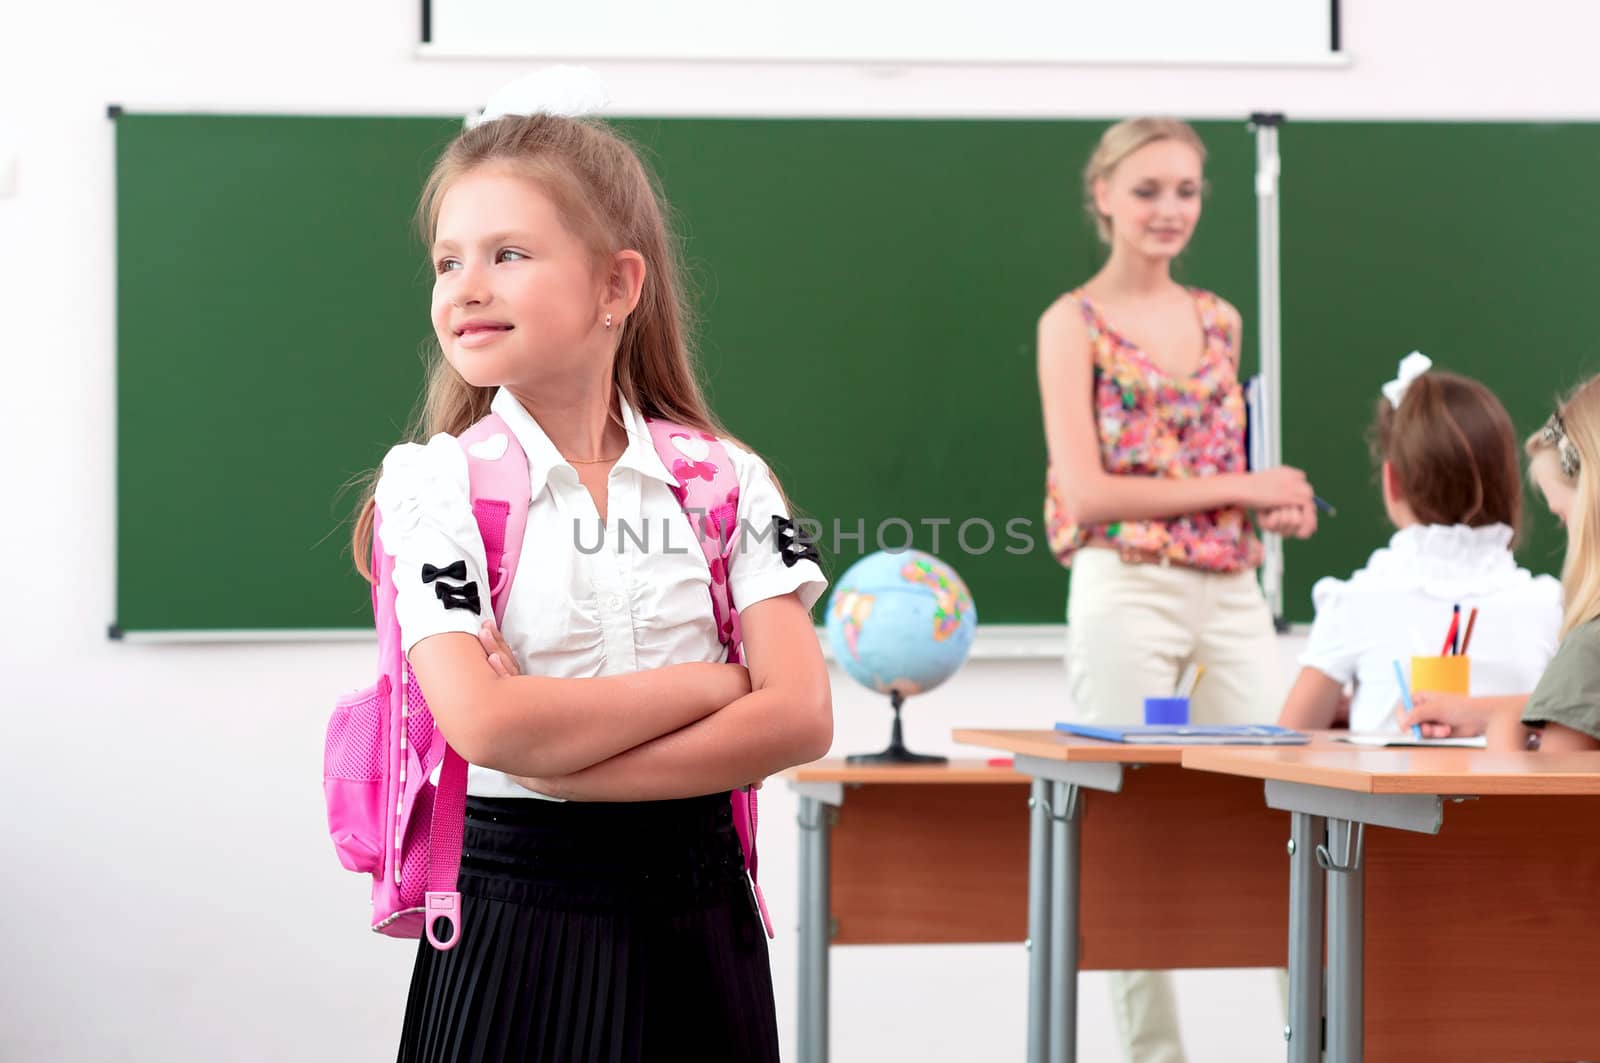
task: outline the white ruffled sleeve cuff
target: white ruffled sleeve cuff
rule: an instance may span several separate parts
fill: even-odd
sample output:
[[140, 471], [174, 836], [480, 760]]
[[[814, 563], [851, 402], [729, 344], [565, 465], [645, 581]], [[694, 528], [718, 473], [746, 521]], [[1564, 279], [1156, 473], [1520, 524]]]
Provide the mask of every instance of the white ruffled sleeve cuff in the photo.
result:
[[484, 546], [471, 507], [466, 459], [457, 440], [441, 432], [424, 445], [409, 443], [393, 447], [385, 458], [374, 497], [380, 519], [378, 537], [384, 552], [395, 559], [396, 608], [405, 653], [426, 637], [451, 631], [475, 635], [485, 617], [492, 616]]

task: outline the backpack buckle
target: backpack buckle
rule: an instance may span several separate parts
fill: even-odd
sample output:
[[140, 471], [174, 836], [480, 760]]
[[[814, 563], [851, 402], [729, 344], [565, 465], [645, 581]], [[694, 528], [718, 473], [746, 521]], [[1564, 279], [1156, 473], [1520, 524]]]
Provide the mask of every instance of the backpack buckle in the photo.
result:
[[[430, 891], [425, 894], [424, 925], [425, 934], [430, 944], [439, 951], [447, 951], [454, 948], [460, 937], [460, 926], [459, 915], [461, 907], [460, 893], [456, 891]], [[435, 921], [442, 919], [450, 925], [450, 936], [442, 941], [435, 933]]]

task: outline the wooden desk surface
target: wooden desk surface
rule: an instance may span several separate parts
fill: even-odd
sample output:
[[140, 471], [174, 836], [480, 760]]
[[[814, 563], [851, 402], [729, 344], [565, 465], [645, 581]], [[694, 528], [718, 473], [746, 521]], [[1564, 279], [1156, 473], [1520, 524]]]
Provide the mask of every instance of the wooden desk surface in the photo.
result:
[[1493, 795], [1600, 795], [1600, 752], [1568, 753], [1504, 753], [1462, 748], [1333, 748], [1321, 745], [1313, 747], [1189, 747], [1182, 750], [1181, 764], [1187, 768], [1253, 778], [1293, 782], [1372, 794]]
[[[1303, 747], [1133, 747], [1075, 738], [1050, 731], [963, 729], [955, 737], [973, 745], [1059, 760], [1094, 760], [1152, 765], [1127, 774], [1122, 793], [1084, 792], [1080, 863], [1081, 963], [1083, 970], [1283, 965], [1288, 915], [1287, 814], [1266, 807], [1258, 779], [1279, 778], [1377, 793], [1510, 796], [1452, 806], [1438, 836], [1377, 828], [1365, 832], [1365, 1044], [1368, 1063], [1497, 1063], [1509, 1059], [1592, 1059], [1600, 1037], [1600, 1010], [1593, 1007], [1593, 980], [1580, 975], [1600, 952], [1600, 921], [1547, 918], [1582, 897], [1600, 896], [1600, 754], [1497, 754], [1465, 749], [1362, 749], [1318, 737]], [[975, 760], [911, 767], [853, 766], [834, 759], [792, 769], [784, 775], [798, 782], [914, 783], [862, 786], [846, 795], [830, 834], [830, 885], [836, 944], [1019, 941], [1026, 936], [1029, 813], [1024, 775]]]
[[849, 765], [844, 758], [830, 758], [791, 768], [781, 774], [785, 779], [798, 783], [821, 782], [890, 784], [1014, 784], [1028, 781], [1028, 777], [1007, 766], [991, 766], [981, 759], [953, 759], [944, 764], [894, 765]]
[[1027, 729], [955, 729], [952, 737], [959, 743], [1005, 751], [1009, 753], [1063, 761], [1156, 764], [1180, 764], [1184, 747], [1175, 745], [1135, 745], [1091, 739], [1051, 730]]
[[[1076, 762], [1107, 762], [1131, 764], [1184, 764], [1186, 749], [1262, 749], [1258, 746], [1232, 746], [1164, 744], [1136, 744], [1104, 741], [1044, 729], [955, 729], [952, 734], [955, 740], [962, 743], [1046, 759]], [[1332, 732], [1310, 732], [1310, 745], [1287, 748], [1299, 749], [1348, 749], [1352, 747], [1335, 739]]]

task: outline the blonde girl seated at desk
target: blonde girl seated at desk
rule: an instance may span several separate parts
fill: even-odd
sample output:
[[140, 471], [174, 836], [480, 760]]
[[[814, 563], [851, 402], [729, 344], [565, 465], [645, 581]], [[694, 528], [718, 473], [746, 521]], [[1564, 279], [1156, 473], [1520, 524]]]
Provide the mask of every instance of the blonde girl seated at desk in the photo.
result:
[[1531, 473], [1549, 507], [1567, 528], [1568, 544], [1562, 579], [1564, 599], [1560, 646], [1529, 697], [1467, 698], [1419, 694], [1412, 712], [1399, 714], [1401, 726], [1420, 725], [1426, 737], [1487, 735], [1490, 749], [1600, 750], [1600, 375], [1582, 384], [1526, 443]]
[[1472, 641], [1471, 681], [1475, 695], [1522, 694], [1532, 687], [1555, 652], [1561, 618], [1560, 585], [1550, 576], [1535, 576], [1517, 564], [1511, 550], [1521, 519], [1521, 487], [1515, 431], [1501, 401], [1481, 383], [1452, 373], [1432, 371], [1427, 357], [1415, 352], [1402, 361], [1397, 379], [1384, 386], [1370, 435], [1374, 458], [1380, 465], [1385, 509], [1397, 533], [1348, 579], [1322, 578], [1312, 590], [1317, 613], [1297, 677], [1278, 723], [1303, 730], [1337, 727], [1346, 685], [1354, 684], [1347, 721], [1351, 732], [1399, 732], [1394, 707], [1401, 696], [1393, 662], [1433, 654], [1458, 602], [1464, 617], [1472, 606], [1479, 609]]

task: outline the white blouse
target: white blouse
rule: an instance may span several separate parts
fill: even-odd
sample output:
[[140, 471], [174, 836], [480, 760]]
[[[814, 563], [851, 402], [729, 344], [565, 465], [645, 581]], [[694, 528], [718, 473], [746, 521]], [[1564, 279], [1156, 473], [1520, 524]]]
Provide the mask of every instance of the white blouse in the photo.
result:
[[1399, 660], [1409, 680], [1410, 657], [1438, 655], [1451, 621], [1453, 604], [1461, 604], [1463, 633], [1471, 607], [1479, 610], [1469, 651], [1473, 696], [1531, 693], [1558, 644], [1562, 597], [1559, 581], [1547, 575], [1535, 576], [1517, 565], [1510, 548], [1512, 529], [1500, 524], [1483, 527], [1416, 525], [1400, 530], [1347, 580], [1323, 578], [1312, 588], [1316, 615], [1301, 663], [1342, 684], [1356, 682], [1349, 720], [1352, 732], [1397, 732], [1393, 710], [1401, 698], [1393, 662]]
[[[517, 574], [506, 605], [502, 632], [524, 674], [578, 679], [647, 670], [678, 663], [726, 661], [711, 610], [710, 571], [686, 514], [668, 487], [676, 482], [658, 455], [643, 417], [618, 396], [629, 442], [608, 476], [608, 519], [602, 524], [591, 496], [537, 422], [507, 390], [500, 389], [491, 405], [514, 432], [528, 459], [531, 503]], [[466, 458], [455, 438], [440, 433], [426, 443], [396, 445], [385, 458], [375, 495], [384, 551], [395, 558], [396, 605], [405, 653], [428, 636], [448, 632], [475, 633], [491, 614], [484, 546], [470, 507]], [[817, 563], [780, 552], [772, 521], [791, 517], [762, 459], [724, 440], [739, 483], [738, 521], [729, 574], [732, 603], [741, 611], [762, 600], [797, 591], [807, 609], [820, 597], [827, 583]], [[421, 577], [424, 563], [440, 568], [464, 559], [468, 580], [477, 583], [482, 613], [447, 605]], [[500, 772], [472, 765], [467, 792], [480, 796], [538, 796]]]

